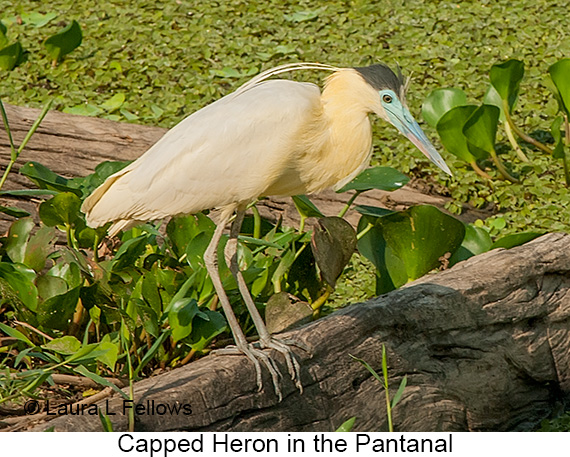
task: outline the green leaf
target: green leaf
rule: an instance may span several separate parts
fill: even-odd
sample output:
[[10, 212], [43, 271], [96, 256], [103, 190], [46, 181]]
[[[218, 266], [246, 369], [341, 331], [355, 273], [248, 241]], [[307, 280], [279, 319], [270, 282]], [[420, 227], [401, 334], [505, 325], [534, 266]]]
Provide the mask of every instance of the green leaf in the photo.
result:
[[387, 244], [404, 264], [408, 280], [415, 280], [437, 267], [440, 263], [439, 259], [448, 252], [452, 254], [460, 246], [465, 234], [465, 227], [463, 223], [453, 217], [442, 212], [434, 206], [423, 205], [412, 207], [404, 211], [377, 219], [382, 228], [382, 234]]
[[422, 106], [422, 115], [424, 119], [430, 126], [435, 128], [443, 115], [453, 108], [459, 106], [467, 104], [467, 96], [463, 90], [456, 88], [441, 88], [432, 91], [425, 100]]
[[337, 429], [335, 432], [350, 432], [352, 429], [356, 420], [356, 416], [353, 417], [347, 420], [339, 427]]
[[377, 217], [382, 217], [394, 213], [394, 210], [390, 210], [385, 208], [377, 207], [366, 205], [357, 205], [353, 208], [361, 214], [366, 216]]
[[80, 287], [76, 287], [63, 294], [54, 296], [48, 299], [38, 307], [37, 313], [40, 324], [46, 328], [61, 330], [64, 330], [68, 328], [70, 320], [76, 308], [80, 293]]
[[295, 206], [301, 217], [305, 218], [312, 217], [325, 217], [320, 211], [310, 200], [307, 196], [303, 195], [297, 195], [292, 197]]
[[2, 70], [9, 71], [15, 68], [18, 64], [22, 62], [23, 56], [23, 49], [19, 41], [11, 45], [7, 46], [0, 50], [0, 69]]
[[0, 195], [3, 195], [16, 197], [29, 196], [33, 197], [40, 196], [46, 196], [44, 195], [52, 196], [57, 194], [59, 192], [45, 189], [20, 189], [18, 190], [6, 190], [0, 191]]
[[451, 257], [449, 261], [451, 266], [459, 262], [467, 259], [473, 256], [486, 252], [491, 249], [492, 244], [492, 240], [487, 230], [470, 224], [465, 225], [465, 236], [460, 247]]
[[395, 256], [383, 237], [382, 228], [379, 222], [380, 218], [369, 216], [362, 216], [359, 222], [357, 230], [359, 234], [364, 233], [358, 240], [357, 245], [359, 252], [370, 261], [376, 268], [376, 294], [379, 295], [393, 290], [407, 282], [407, 276], [402, 261]]
[[39, 209], [39, 214], [40, 218], [44, 224], [50, 227], [61, 225], [73, 225], [81, 220], [80, 208], [82, 203], [79, 197], [73, 193], [69, 192], [63, 192], [40, 204]]
[[71, 107], [67, 107], [63, 109], [64, 113], [76, 115], [81, 116], [93, 116], [91, 117], [97, 116], [103, 113], [102, 109], [92, 104], [86, 103], [82, 103]]
[[110, 387], [116, 391], [120, 395], [125, 399], [129, 399], [129, 396], [123, 391], [113, 383], [106, 379], [90, 371], [82, 365], [78, 365], [80, 366], [74, 368], [74, 371], [96, 382], [101, 385], [106, 387]]
[[38, 277], [36, 281], [36, 286], [40, 297], [45, 300], [55, 296], [65, 294], [69, 290], [68, 286], [66, 282], [63, 278], [58, 277], [49, 275], [44, 275]]
[[[470, 163], [474, 162], [476, 159], [469, 147], [466, 136], [463, 133], [463, 129], [467, 121], [476, 110], [478, 108], [474, 105], [467, 105], [453, 108], [442, 116], [436, 127], [442, 143], [447, 151], [464, 161]], [[488, 154], [481, 150], [483, 157], [476, 158], [483, 158]]]
[[279, 333], [292, 328], [313, 321], [313, 309], [308, 303], [294, 298], [288, 292], [279, 292], [272, 295], [267, 302], [265, 309], [265, 321], [268, 331], [272, 334]]
[[200, 312], [198, 305], [195, 299], [191, 298], [184, 298], [174, 303], [170, 308], [168, 315], [168, 319], [172, 333], [172, 339], [176, 342], [190, 335], [192, 331], [192, 322], [195, 316], [199, 314]]
[[317, 18], [320, 14], [327, 9], [323, 7], [313, 10], [309, 10], [299, 11], [289, 14], [284, 14], [284, 18], [288, 21], [299, 23], [300, 22], [304, 22], [311, 21]]
[[511, 59], [501, 64], [496, 64], [492, 66], [490, 73], [490, 79], [492, 84], [502, 99], [508, 103], [509, 109], [511, 112], [517, 100], [520, 84], [524, 75], [524, 66], [523, 62], [515, 59]]
[[16, 263], [24, 263], [27, 244], [32, 230], [35, 226], [35, 224], [32, 218], [23, 218], [13, 223], [10, 227], [4, 246], [6, 252], [11, 260]]
[[123, 243], [116, 254], [112, 264], [112, 271], [117, 272], [126, 268], [132, 267], [137, 259], [143, 254], [146, 249], [146, 246], [148, 242], [148, 235], [144, 234], [135, 238], [132, 238]]
[[23, 263], [34, 270], [39, 273], [44, 269], [48, 255], [52, 253], [52, 248], [55, 242], [56, 233], [54, 229], [46, 226], [41, 226], [35, 234], [30, 239], [27, 244], [25, 255]]
[[185, 251], [187, 255], [187, 260], [191, 267], [195, 270], [205, 267], [204, 258], [203, 260], [204, 254], [211, 240], [213, 233], [207, 232], [200, 232], [189, 242]]
[[26, 211], [16, 207], [8, 207], [0, 205], [0, 213], [3, 213], [16, 218], [24, 218], [30, 216], [30, 213]]
[[185, 341], [196, 351], [201, 351], [206, 348], [215, 337], [227, 330], [227, 323], [223, 315], [218, 312], [210, 310], [206, 308], [199, 313], [194, 319], [192, 323], [192, 330], [190, 336]]
[[80, 189], [82, 192], [82, 197], [86, 197], [106, 180], [111, 175], [119, 171], [131, 163], [133, 161], [105, 161], [96, 165], [94, 173], [91, 174], [84, 177], [77, 177], [69, 180], [68, 184], [74, 188]]
[[57, 353], [66, 355], [73, 354], [80, 350], [82, 345], [80, 341], [76, 337], [67, 335], [50, 341], [46, 344], [42, 345], [43, 348], [50, 350]]
[[117, 93], [105, 102], [100, 105], [104, 110], [108, 112], [112, 112], [120, 108], [123, 104], [125, 100], [125, 94], [123, 93]]
[[505, 122], [506, 119], [503, 107], [503, 102], [500, 95], [494, 87], [494, 86], [490, 84], [484, 96], [483, 100], [483, 104], [496, 106], [500, 111], [500, 118], [501, 122]]
[[71, 192], [80, 197], [82, 196], [82, 192], [74, 186], [73, 181], [58, 175], [40, 163], [31, 161], [23, 165], [20, 169], [20, 174], [23, 174], [36, 184], [41, 189], [47, 189], [62, 192]]
[[78, 47], [82, 41], [82, 33], [80, 25], [77, 21], [73, 20], [68, 26], [56, 34], [48, 38], [44, 41], [44, 45], [52, 61], [58, 61]]
[[189, 215], [187, 216], [181, 216], [172, 218], [167, 225], [166, 230], [167, 235], [170, 242], [170, 246], [175, 256], [179, 259], [184, 255], [190, 241], [201, 232], [200, 228], [198, 226], [198, 221], [194, 215]]
[[563, 105], [562, 107], [565, 111], [567, 115], [570, 115], [570, 77], [569, 79], [570, 71], [570, 58], [564, 58], [549, 67], [549, 74], [557, 90]]
[[345, 192], [349, 190], [355, 190], [362, 192], [374, 189], [378, 189], [386, 191], [394, 191], [404, 186], [409, 182], [409, 178], [395, 169], [390, 167], [375, 167], [366, 169], [350, 182], [337, 191], [338, 193]]
[[34, 12], [26, 13], [25, 12], [20, 15], [20, 17], [23, 23], [31, 24], [37, 28], [43, 27], [47, 24], [52, 20], [57, 17], [57, 14], [53, 12], [44, 14], [38, 12]]
[[119, 349], [118, 345], [109, 341], [104, 341], [98, 344], [98, 350], [102, 351], [103, 353], [97, 356], [96, 359], [97, 361], [102, 363], [108, 367], [112, 371], [114, 371], [117, 360], [118, 359]]
[[0, 330], [10, 337], [15, 338], [20, 341], [24, 342], [26, 344], [31, 347], [35, 347], [35, 344], [30, 340], [22, 333], [16, 329], [10, 327], [5, 324], [0, 322]]
[[500, 112], [496, 106], [488, 105], [480, 105], [473, 113], [466, 122], [463, 128], [463, 132], [468, 142], [477, 148], [482, 150], [490, 154], [494, 154], [495, 142]]
[[0, 265], [0, 275], [12, 289], [16, 295], [29, 310], [36, 311], [37, 305], [38, 292], [36, 287], [32, 281], [27, 275], [20, 271], [12, 264], [2, 262]]
[[[362, 359], [356, 357], [350, 354], [349, 355], [350, 357], [355, 360], [362, 364], [372, 375], [376, 380], [377, 380], [383, 385], [385, 384], [384, 380], [374, 369], [369, 363]], [[385, 354], [383, 351], [383, 355]], [[383, 361], [385, 360], [383, 357]]]
[[392, 409], [397, 405], [401, 398], [407, 384], [407, 376], [404, 376], [404, 377], [401, 382], [398, 389], [391, 402], [391, 405]]
[[334, 288], [337, 280], [350, 260], [356, 247], [356, 235], [352, 226], [345, 220], [339, 217], [325, 217], [318, 220], [313, 232], [311, 246], [315, 260], [321, 272], [323, 278], [330, 286]]
[[519, 246], [533, 240], [538, 237], [543, 235], [545, 232], [538, 232], [531, 231], [525, 232], [517, 233], [505, 236], [499, 239], [492, 244], [492, 249], [501, 248], [509, 249], [513, 247]]

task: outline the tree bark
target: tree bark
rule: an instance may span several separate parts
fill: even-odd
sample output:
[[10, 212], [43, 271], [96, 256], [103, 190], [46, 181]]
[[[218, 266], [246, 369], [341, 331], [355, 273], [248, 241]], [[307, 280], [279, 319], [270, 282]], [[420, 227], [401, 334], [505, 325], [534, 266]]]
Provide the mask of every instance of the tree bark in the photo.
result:
[[[275, 356], [282, 370], [283, 402], [277, 401], [268, 373], [264, 370], [264, 390], [257, 392], [254, 367], [245, 356], [207, 356], [182, 368], [138, 382], [135, 386], [135, 401], [146, 409], [146, 414], [137, 415], [136, 429], [142, 431], [333, 431], [350, 417], [356, 416], [354, 431], [381, 431], [387, 428], [383, 386], [361, 365], [348, 354], [364, 359], [381, 374], [381, 347], [387, 348], [390, 392], [395, 393], [403, 377], [407, 375], [407, 385], [400, 402], [393, 411], [395, 430], [400, 431], [485, 431], [530, 430], [570, 398], [570, 235], [548, 234], [523, 246], [507, 250], [494, 250], [460, 263], [448, 270], [426, 276], [400, 289], [364, 303], [350, 306], [281, 336], [305, 343], [311, 354], [294, 349], [301, 366], [304, 391], [301, 395], [287, 375], [281, 357]], [[102, 430], [98, 416], [61, 416], [36, 427], [37, 431], [52, 427], [57, 431], [85, 431]], [[127, 417], [123, 412], [123, 399], [116, 396], [109, 401], [109, 408], [117, 414], [110, 417], [116, 431], [127, 429]], [[190, 404], [191, 414], [158, 414], [157, 405], [179, 405]], [[154, 403], [154, 413], [148, 412]]]

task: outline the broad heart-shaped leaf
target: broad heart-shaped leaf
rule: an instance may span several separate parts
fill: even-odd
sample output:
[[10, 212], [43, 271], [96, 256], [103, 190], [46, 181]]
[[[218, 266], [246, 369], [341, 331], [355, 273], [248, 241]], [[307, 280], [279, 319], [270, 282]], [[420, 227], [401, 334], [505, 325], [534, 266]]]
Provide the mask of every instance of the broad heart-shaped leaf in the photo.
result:
[[16, 67], [22, 61], [23, 55], [23, 49], [19, 41], [11, 45], [7, 46], [0, 50], [0, 69], [2, 70], [9, 71]]
[[355, 190], [361, 192], [367, 191], [373, 189], [378, 189], [386, 191], [394, 191], [404, 186], [409, 182], [409, 178], [394, 168], [388, 167], [376, 167], [372, 168], [369, 168], [361, 172], [357, 177], [337, 191], [337, 193], [345, 192], [349, 190]]
[[381, 218], [373, 215], [363, 215], [360, 220], [357, 229], [359, 233], [365, 232], [358, 240], [357, 246], [360, 253], [373, 263], [376, 268], [376, 294], [379, 295], [394, 290], [407, 282], [407, 276], [404, 265], [400, 259], [395, 256], [391, 248], [387, 246], [386, 241], [383, 236], [382, 229], [380, 222]]
[[301, 217], [305, 218], [312, 217], [325, 217], [320, 211], [310, 200], [306, 195], [297, 195], [292, 197], [295, 206]]
[[558, 92], [561, 101], [563, 105], [562, 107], [565, 111], [567, 115], [570, 115], [570, 58], [566, 58], [557, 62], [549, 67], [550, 76]]
[[12, 262], [20, 263], [24, 263], [25, 254], [28, 241], [31, 231], [34, 228], [35, 224], [32, 218], [22, 218], [11, 225], [5, 242], [4, 243], [4, 248]]
[[55, 173], [40, 163], [31, 161], [23, 165], [20, 169], [20, 174], [23, 174], [36, 184], [41, 189], [45, 189], [54, 190], [60, 192], [71, 192], [80, 197], [82, 196], [81, 190], [77, 189], [72, 180], [69, 180]]
[[96, 165], [94, 173], [93, 173], [84, 177], [78, 177], [68, 180], [67, 184], [74, 189], [81, 189], [82, 194], [79, 196], [86, 197], [101, 184], [111, 175], [119, 171], [131, 163], [133, 161], [106, 161]]
[[68, 26], [56, 34], [48, 38], [43, 42], [50, 57], [53, 61], [57, 61], [77, 48], [82, 43], [82, 34], [80, 25], [77, 21], [73, 20]]
[[494, 153], [496, 135], [499, 121], [500, 111], [496, 106], [490, 105], [480, 105], [472, 114], [466, 122], [463, 128], [463, 132], [469, 144], [490, 154]]
[[470, 117], [477, 108], [475, 105], [466, 105], [453, 108], [443, 115], [436, 126], [441, 142], [447, 151], [466, 162], [471, 163], [477, 159], [481, 159], [489, 155], [485, 152], [477, 149], [473, 151], [478, 155], [474, 155], [468, 145], [467, 139], [463, 133], [463, 128]]
[[496, 106], [500, 111], [500, 118], [501, 122], [505, 122], [506, 118], [505, 119], [505, 114], [503, 108], [503, 103], [501, 97], [497, 91], [492, 84], [490, 84], [484, 96], [483, 100], [483, 104]]
[[24, 261], [23, 263], [34, 270], [39, 273], [44, 269], [48, 255], [51, 253], [53, 244], [55, 243], [55, 238], [56, 236], [55, 229], [45, 226], [41, 226], [35, 234], [30, 239], [27, 245]]
[[313, 233], [311, 245], [314, 257], [324, 279], [330, 286], [334, 288], [337, 280], [346, 266], [355, 250], [357, 241], [355, 232], [351, 225], [345, 220], [339, 217], [326, 217], [319, 219]]
[[467, 105], [467, 96], [463, 90], [456, 88], [441, 88], [432, 91], [425, 100], [422, 106], [422, 115], [424, 119], [430, 126], [435, 128], [443, 115], [456, 106]]
[[424, 205], [422, 206], [415, 206], [401, 212], [379, 218], [378, 222], [382, 228], [382, 233], [387, 244], [404, 264], [408, 280], [414, 280], [422, 276], [438, 266], [440, 257], [449, 252], [453, 254], [459, 247], [465, 235], [465, 227], [463, 223], [453, 217], [442, 212], [433, 206]]
[[212, 311], [206, 308], [199, 313], [192, 322], [192, 331], [189, 337], [185, 341], [196, 351], [201, 351], [206, 348], [213, 338], [226, 331], [227, 327], [226, 321], [223, 315], [216, 311]]
[[460, 247], [452, 255], [449, 261], [451, 266], [459, 262], [467, 259], [473, 256], [490, 250], [493, 243], [489, 233], [484, 229], [468, 223], [465, 227], [465, 236]]
[[38, 292], [36, 287], [28, 275], [23, 273], [16, 268], [13, 264], [1, 262], [0, 265], [0, 278], [7, 282], [16, 295], [28, 309], [36, 312], [38, 296]]
[[491, 83], [497, 91], [501, 98], [503, 100], [508, 102], [510, 112], [515, 105], [518, 94], [520, 85], [524, 75], [524, 63], [516, 59], [512, 59], [500, 64], [493, 65], [490, 72], [490, 79]]
[[64, 330], [68, 328], [70, 319], [71, 319], [76, 308], [80, 294], [80, 287], [76, 287], [63, 294], [57, 295], [50, 298], [38, 306], [37, 314], [40, 324], [45, 328], [61, 330]]
[[81, 349], [81, 343], [76, 337], [67, 335], [50, 341], [44, 345], [42, 347], [60, 354], [66, 354], [66, 355], [75, 353]]
[[555, 145], [553, 152], [553, 157], [559, 159], [564, 158], [564, 147], [562, 133], [560, 129], [564, 120], [563, 116], [559, 116], [551, 123], [551, 133], [553, 137]]
[[116, 254], [112, 264], [112, 270], [116, 272], [126, 268], [132, 267], [135, 262], [142, 254], [145, 251], [149, 236], [145, 234], [138, 237], [130, 239], [123, 243]]
[[172, 333], [172, 339], [176, 342], [190, 335], [192, 331], [193, 320], [195, 316], [201, 313], [201, 312], [195, 299], [191, 298], [184, 298], [177, 301], [170, 307], [168, 314], [168, 320]]
[[43, 223], [50, 227], [67, 224], [72, 225], [81, 219], [80, 211], [81, 201], [78, 196], [70, 192], [63, 192], [40, 204], [39, 209], [39, 215]]
[[517, 233], [505, 236], [495, 241], [492, 246], [492, 249], [498, 248], [502, 248], [509, 249], [526, 243], [544, 234], [543, 232], [534, 232], [530, 231], [526, 232]]
[[278, 333], [286, 330], [312, 321], [313, 309], [308, 303], [298, 299], [286, 292], [283, 291], [271, 296], [267, 303], [265, 310], [265, 320], [268, 330], [271, 334]]

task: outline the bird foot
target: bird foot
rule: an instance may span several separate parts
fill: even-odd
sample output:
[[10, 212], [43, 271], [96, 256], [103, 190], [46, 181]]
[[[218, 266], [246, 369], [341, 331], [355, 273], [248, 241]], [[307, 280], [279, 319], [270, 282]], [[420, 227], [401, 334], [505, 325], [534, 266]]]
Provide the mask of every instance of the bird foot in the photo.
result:
[[246, 344], [244, 345], [240, 345], [240, 347], [231, 345], [224, 348], [214, 350], [210, 354], [217, 355], [245, 355], [253, 362], [256, 372], [256, 380], [259, 392], [263, 387], [262, 377], [260, 361], [265, 365], [270, 373], [274, 387], [275, 392], [278, 397], [279, 403], [282, 399], [282, 394], [278, 379], [282, 376], [275, 362], [271, 357], [261, 350], [256, 348], [251, 344]]
[[[258, 391], [262, 391], [262, 378], [260, 361], [267, 367], [271, 375], [275, 392], [280, 402], [282, 399], [282, 394], [279, 382], [279, 377], [282, 377], [278, 367], [272, 357], [265, 353], [262, 349], [273, 349], [284, 356], [291, 378], [301, 393], [303, 392], [301, 380], [301, 371], [300, 366], [293, 353], [290, 346], [295, 346], [309, 352], [308, 347], [302, 343], [291, 340], [282, 340], [271, 337], [252, 344], [247, 344], [243, 347], [233, 346], [228, 346], [211, 352], [215, 355], [239, 355], [244, 354], [252, 361], [255, 367]], [[257, 345], [263, 348], [258, 350]]]
[[291, 349], [291, 346], [296, 346], [308, 352], [310, 351], [308, 349], [304, 344], [290, 340], [283, 340], [272, 337], [260, 340], [261, 347], [275, 350], [283, 355], [285, 359], [291, 379], [293, 380], [300, 393], [303, 393], [303, 389], [301, 381], [301, 373], [300, 366]]

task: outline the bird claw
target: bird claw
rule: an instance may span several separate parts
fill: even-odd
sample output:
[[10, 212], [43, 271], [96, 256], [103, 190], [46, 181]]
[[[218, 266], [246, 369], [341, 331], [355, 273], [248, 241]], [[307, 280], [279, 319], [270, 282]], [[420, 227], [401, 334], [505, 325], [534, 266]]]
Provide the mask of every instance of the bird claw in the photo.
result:
[[247, 344], [242, 347], [234, 346], [228, 346], [211, 352], [211, 354], [218, 355], [245, 355], [253, 362], [256, 372], [256, 380], [259, 392], [263, 387], [261, 367], [259, 360], [261, 360], [267, 368], [271, 375], [275, 392], [278, 397], [279, 403], [282, 399], [282, 393], [279, 384], [279, 378], [282, 376], [274, 360], [268, 355], [261, 350], [256, 348], [251, 344]]
[[299, 389], [300, 393], [303, 393], [303, 389], [301, 379], [301, 371], [300, 366], [293, 353], [290, 346], [293, 345], [309, 352], [308, 348], [300, 346], [300, 343], [289, 340], [282, 340], [272, 337], [264, 340], [260, 340], [260, 345], [264, 348], [273, 349], [279, 352], [284, 356], [288, 369], [289, 373], [297, 388]]
[[[308, 348], [303, 344], [292, 340], [282, 340], [271, 337], [253, 344], [246, 344], [243, 348], [236, 346], [229, 346], [211, 352], [215, 355], [239, 355], [244, 354], [253, 362], [256, 370], [256, 378], [259, 392], [263, 388], [260, 360], [267, 367], [271, 375], [275, 392], [280, 402], [282, 399], [282, 392], [279, 383], [279, 379], [282, 375], [272, 357], [264, 352], [263, 349], [272, 349], [282, 354], [288, 367], [288, 371], [297, 388], [303, 394], [303, 389], [301, 381], [301, 370], [300, 365], [289, 346], [296, 346], [308, 352]], [[260, 350], [256, 346], [261, 348]]]

